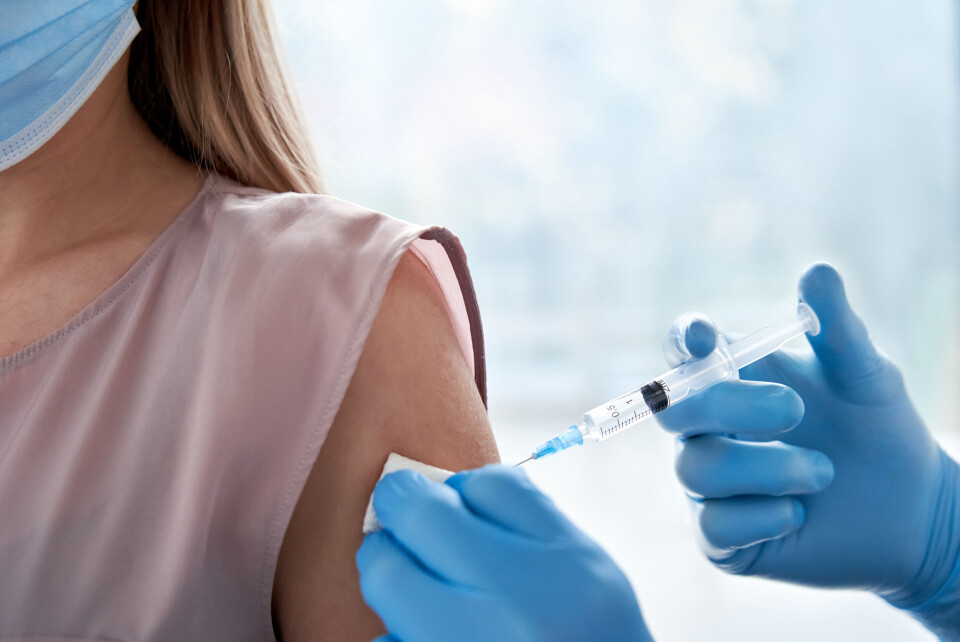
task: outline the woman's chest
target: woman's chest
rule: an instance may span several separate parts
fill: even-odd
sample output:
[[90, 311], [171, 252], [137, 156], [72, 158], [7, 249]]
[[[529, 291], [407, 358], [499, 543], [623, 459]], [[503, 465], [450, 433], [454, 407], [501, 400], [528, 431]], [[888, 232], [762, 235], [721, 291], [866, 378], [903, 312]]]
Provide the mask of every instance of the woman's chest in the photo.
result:
[[150, 238], [124, 238], [101, 243], [97, 247], [74, 250], [64, 255], [47, 260], [41, 265], [18, 271], [0, 280], [0, 359], [12, 355], [50, 335], [73, 319], [121, 278], [149, 246]]

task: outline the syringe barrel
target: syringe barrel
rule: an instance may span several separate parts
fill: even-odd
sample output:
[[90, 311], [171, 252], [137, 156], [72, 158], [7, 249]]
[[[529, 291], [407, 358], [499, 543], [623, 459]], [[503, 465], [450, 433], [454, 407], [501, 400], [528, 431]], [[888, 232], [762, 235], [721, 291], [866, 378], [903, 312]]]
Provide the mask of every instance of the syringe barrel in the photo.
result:
[[705, 358], [683, 364], [640, 387], [635, 388], [585, 413], [579, 429], [585, 438], [602, 441], [638, 424], [697, 391], [723, 379], [737, 378], [738, 372], [724, 337], [719, 337], [717, 349]]
[[659, 412], [720, 381], [739, 378], [739, 369], [773, 352], [789, 340], [804, 333], [815, 335], [820, 331], [819, 321], [810, 307], [801, 302], [798, 307], [797, 317], [783, 324], [759, 330], [729, 345], [721, 335], [716, 348], [708, 357], [687, 362], [653, 380], [585, 413], [579, 427], [582, 437], [601, 441], [638, 424]]
[[774, 352], [788, 341], [805, 333], [812, 335], [818, 334], [820, 327], [818, 319], [812, 309], [806, 304], [802, 302], [798, 306], [797, 317], [786, 323], [761, 329], [734, 342], [729, 347], [738, 368], [742, 368]]
[[579, 428], [584, 437], [598, 441], [602, 441], [640, 423], [654, 414], [645, 402], [642, 391], [643, 387], [638, 387], [623, 394], [585, 413]]

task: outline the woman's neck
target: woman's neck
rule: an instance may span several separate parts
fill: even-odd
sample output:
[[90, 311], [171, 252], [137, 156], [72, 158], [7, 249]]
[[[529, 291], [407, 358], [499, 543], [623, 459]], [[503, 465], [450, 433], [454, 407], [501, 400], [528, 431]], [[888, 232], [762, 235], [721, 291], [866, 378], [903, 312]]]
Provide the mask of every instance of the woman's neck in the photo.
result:
[[0, 284], [6, 278], [88, 244], [97, 245], [107, 238], [160, 233], [193, 197], [204, 179], [194, 166], [174, 153], [155, 137], [133, 106], [127, 88], [128, 50], [89, 98], [60, 131], [28, 158], [0, 173]]

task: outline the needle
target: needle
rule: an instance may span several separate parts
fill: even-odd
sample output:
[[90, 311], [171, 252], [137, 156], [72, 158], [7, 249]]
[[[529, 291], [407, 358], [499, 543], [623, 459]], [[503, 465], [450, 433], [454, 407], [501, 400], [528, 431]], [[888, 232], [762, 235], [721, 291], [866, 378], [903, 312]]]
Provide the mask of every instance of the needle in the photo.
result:
[[535, 455], [532, 455], [515, 465], [515, 467], [518, 467], [525, 463], [534, 459], [535, 459]]

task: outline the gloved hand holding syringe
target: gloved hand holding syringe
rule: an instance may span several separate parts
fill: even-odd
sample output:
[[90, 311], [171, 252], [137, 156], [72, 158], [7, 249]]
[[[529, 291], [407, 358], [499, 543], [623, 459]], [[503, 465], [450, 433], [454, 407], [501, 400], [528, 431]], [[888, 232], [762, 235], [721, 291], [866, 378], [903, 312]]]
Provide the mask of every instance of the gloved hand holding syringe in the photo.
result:
[[585, 413], [581, 423], [573, 426], [560, 435], [540, 445], [530, 456], [517, 465], [552, 454], [583, 443], [587, 439], [602, 441], [639, 424], [670, 406], [674, 405], [700, 392], [719, 381], [738, 378], [740, 369], [774, 352], [788, 341], [805, 333], [814, 336], [819, 333], [820, 325], [817, 316], [807, 304], [799, 302], [796, 317], [779, 325], [764, 328], [729, 344], [720, 336], [715, 350], [705, 358], [690, 361]]

